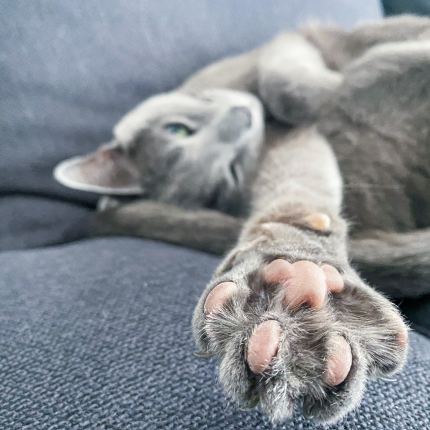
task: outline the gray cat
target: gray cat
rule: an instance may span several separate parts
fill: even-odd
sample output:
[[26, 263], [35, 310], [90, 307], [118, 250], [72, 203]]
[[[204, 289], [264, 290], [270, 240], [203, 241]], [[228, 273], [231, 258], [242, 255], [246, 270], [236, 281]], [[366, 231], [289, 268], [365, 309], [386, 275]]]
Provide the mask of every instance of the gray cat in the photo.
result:
[[229, 251], [204, 292], [194, 312], [193, 331], [202, 356], [216, 355], [221, 359], [220, 378], [227, 395], [242, 407], [259, 406], [274, 422], [287, 418], [298, 405], [306, 416], [322, 422], [333, 422], [358, 405], [367, 380], [397, 372], [407, 359], [407, 328], [395, 307], [384, 296], [367, 285], [350, 265], [351, 260], [377, 289], [395, 297], [416, 297], [429, 291], [430, 248], [430, 19], [404, 16], [351, 30], [313, 26], [281, 35], [268, 44], [249, 53], [216, 63], [195, 74], [175, 91], [148, 99], [125, 116], [114, 129], [114, 140], [91, 155], [65, 161], [56, 168], [55, 177], [66, 186], [107, 194], [142, 195], [146, 198], [122, 205], [106, 199], [94, 220], [93, 230], [96, 235], [118, 234], [160, 239], [215, 253]]

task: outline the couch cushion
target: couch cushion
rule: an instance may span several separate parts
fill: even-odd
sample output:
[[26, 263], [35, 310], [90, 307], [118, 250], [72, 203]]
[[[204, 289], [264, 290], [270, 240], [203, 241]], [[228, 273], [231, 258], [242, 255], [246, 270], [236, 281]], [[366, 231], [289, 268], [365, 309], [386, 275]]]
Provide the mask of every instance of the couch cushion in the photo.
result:
[[430, 0], [382, 0], [382, 4], [385, 15], [389, 16], [403, 14], [407, 13], [408, 14], [426, 15], [430, 15]]
[[[217, 380], [218, 361], [198, 359], [193, 355], [194, 345], [190, 328], [192, 311], [205, 284], [218, 262], [218, 258], [164, 244], [125, 238], [112, 238], [87, 241], [41, 250], [13, 251], [0, 254], [0, 332], [2, 376], [0, 380], [0, 429], [176, 429], [322, 429], [297, 415], [282, 425], [274, 427], [256, 410], [242, 412], [225, 400]], [[326, 429], [423, 429], [429, 426], [428, 400], [430, 396], [430, 341], [412, 332], [409, 360], [404, 370], [389, 381], [377, 381], [370, 384], [360, 407], [340, 423]]]
[[[121, 116], [143, 99], [153, 94], [172, 89], [197, 69], [224, 56], [246, 51], [266, 41], [282, 29], [291, 29], [310, 19], [330, 20], [349, 27], [360, 20], [380, 17], [378, 0], [366, 0], [351, 3], [340, 0], [306, 0], [293, 2], [283, 0], [253, 1], [207, 0], [122, 0], [103, 2], [96, 0], [57, 1], [35, 0], [30, 2], [2, 2], [0, 18], [0, 152], [0, 195], [14, 193], [32, 193], [71, 198], [94, 204], [96, 196], [67, 189], [56, 183], [52, 177], [52, 168], [60, 161], [71, 156], [90, 152], [103, 142], [111, 139], [111, 129]], [[18, 216], [27, 217], [25, 211]]]
[[88, 236], [88, 231], [92, 210], [82, 204], [76, 204], [69, 200], [63, 201], [35, 196], [16, 195], [0, 197], [0, 251], [15, 249], [32, 248], [68, 242]]

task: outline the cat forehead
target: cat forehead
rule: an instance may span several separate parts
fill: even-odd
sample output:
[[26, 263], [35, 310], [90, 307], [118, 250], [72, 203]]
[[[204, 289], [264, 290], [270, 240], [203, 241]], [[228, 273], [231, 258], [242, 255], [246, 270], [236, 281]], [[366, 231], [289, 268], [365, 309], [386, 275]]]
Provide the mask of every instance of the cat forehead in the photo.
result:
[[228, 106], [241, 106], [248, 107], [253, 113], [254, 121], [259, 121], [263, 111], [261, 104], [257, 98], [251, 94], [228, 89], [208, 89], [195, 96], [179, 92], [173, 92], [152, 97], [140, 104], [124, 116], [114, 128], [114, 135], [116, 139], [124, 143], [132, 141], [138, 132], [147, 125], [154, 119], [165, 118], [167, 121], [170, 115], [172, 120], [178, 119], [178, 116], [187, 117], [202, 118], [219, 110], [221, 111]]
[[123, 142], [130, 142], [142, 128], [154, 119], [176, 115], [200, 115], [206, 111], [209, 107], [209, 102], [192, 96], [175, 92], [161, 95], [155, 96], [141, 103], [125, 115], [114, 128], [113, 132], [116, 139]]

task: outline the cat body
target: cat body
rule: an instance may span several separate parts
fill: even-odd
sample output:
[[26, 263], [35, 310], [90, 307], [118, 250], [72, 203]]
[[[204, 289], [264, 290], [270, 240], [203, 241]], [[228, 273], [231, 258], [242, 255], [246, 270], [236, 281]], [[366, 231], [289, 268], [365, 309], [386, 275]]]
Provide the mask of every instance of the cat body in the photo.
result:
[[407, 329], [394, 305], [362, 281], [350, 263], [351, 259], [378, 288], [396, 297], [418, 296], [428, 291], [424, 281], [430, 274], [430, 19], [404, 16], [350, 31], [316, 26], [281, 35], [268, 44], [248, 53], [216, 63], [195, 74], [174, 92], [148, 99], [125, 116], [115, 128], [113, 142], [100, 148], [95, 154], [66, 161], [56, 168], [56, 179], [75, 188], [110, 194], [142, 194], [147, 198], [121, 205], [105, 199], [93, 225], [94, 234], [120, 234], [160, 239], [216, 253], [229, 251], [203, 293], [194, 313], [193, 331], [202, 354], [221, 357], [220, 379], [228, 396], [244, 407], [258, 404], [273, 421], [287, 418], [298, 404], [306, 415], [322, 422], [334, 422], [358, 404], [368, 378], [397, 372], [405, 362], [407, 351]]

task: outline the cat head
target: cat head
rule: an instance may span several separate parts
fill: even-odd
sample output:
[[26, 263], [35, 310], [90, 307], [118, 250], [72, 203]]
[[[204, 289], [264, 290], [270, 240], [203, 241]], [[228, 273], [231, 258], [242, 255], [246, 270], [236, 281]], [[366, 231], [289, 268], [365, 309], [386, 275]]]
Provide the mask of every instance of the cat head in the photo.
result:
[[208, 207], [230, 213], [235, 213], [242, 204], [241, 199], [254, 174], [262, 143], [264, 130], [263, 109], [257, 98], [247, 93], [230, 90], [205, 90], [196, 95], [173, 92], [155, 96], [143, 102], [123, 117], [113, 130], [113, 141], [101, 146], [95, 153], [82, 157], [76, 157], [62, 162], [55, 168], [54, 175], [61, 184], [75, 189], [113, 195], [142, 195], [153, 200], [189, 207]]

